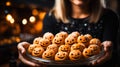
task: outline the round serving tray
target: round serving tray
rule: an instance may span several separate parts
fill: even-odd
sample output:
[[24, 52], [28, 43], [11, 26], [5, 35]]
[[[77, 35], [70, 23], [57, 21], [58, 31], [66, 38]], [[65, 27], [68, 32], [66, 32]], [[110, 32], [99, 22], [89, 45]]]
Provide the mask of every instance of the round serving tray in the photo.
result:
[[91, 63], [91, 62], [95, 61], [102, 56], [103, 56], [104, 53], [103, 48], [100, 53], [96, 55], [92, 56], [88, 58], [86, 58], [76, 61], [74, 61], [68, 60], [62, 61], [48, 60], [40, 58], [41, 57], [35, 57], [30, 54], [27, 52], [26, 51], [26, 56], [29, 58], [33, 61], [35, 61], [35, 62], [44, 64], [49, 65], [86, 65]]

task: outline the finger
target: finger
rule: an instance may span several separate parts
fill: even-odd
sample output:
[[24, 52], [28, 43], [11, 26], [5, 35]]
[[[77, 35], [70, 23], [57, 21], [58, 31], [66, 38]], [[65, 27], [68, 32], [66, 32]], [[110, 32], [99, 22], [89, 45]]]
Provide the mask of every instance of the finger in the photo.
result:
[[110, 41], [106, 41], [102, 43], [103, 47], [104, 47], [104, 51], [111, 51], [112, 49], [111, 50], [112, 46], [112, 42]]
[[20, 52], [19, 53], [19, 59], [24, 63], [33, 67], [36, 67], [41, 66], [37, 64], [30, 61], [29, 61], [22, 56]]
[[19, 51], [23, 54], [24, 54], [26, 50], [24, 49], [26, 48], [24, 48], [22, 43], [19, 43], [18, 46], [17, 46]]
[[21, 53], [24, 54], [26, 52], [25, 48], [27, 48], [30, 44], [27, 42], [22, 42], [20, 43], [19, 43], [17, 47], [18, 49], [18, 51], [19, 49]]
[[31, 43], [26, 42], [22, 42], [22, 45], [26, 48], [28, 48], [30, 44]]
[[110, 52], [106, 52], [104, 55], [104, 56], [101, 57], [96, 61], [98, 65], [99, 64], [105, 62], [107, 59], [108, 61], [108, 59], [110, 56]]
[[108, 42], [106, 47], [107, 49], [107, 51], [112, 51], [112, 43]]

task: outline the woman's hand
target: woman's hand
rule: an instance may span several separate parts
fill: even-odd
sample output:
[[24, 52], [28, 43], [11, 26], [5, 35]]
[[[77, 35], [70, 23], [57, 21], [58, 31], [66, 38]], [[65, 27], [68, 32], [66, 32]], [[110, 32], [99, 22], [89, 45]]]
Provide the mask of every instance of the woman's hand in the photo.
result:
[[28, 48], [30, 44], [27, 42], [22, 42], [18, 44], [17, 49], [18, 47], [19, 58], [22, 62], [30, 66], [34, 67], [41, 66], [33, 62], [28, 60], [25, 58], [24, 59], [24, 55], [26, 52], [25, 48]]
[[102, 44], [102, 45], [104, 49], [104, 55], [97, 60], [92, 62], [92, 65], [98, 65], [103, 63], [110, 59], [112, 54], [112, 42], [110, 41], [104, 41]]
[[19, 43], [17, 47], [19, 52], [22, 54], [26, 53], [26, 52], [25, 48], [26, 49], [29, 47], [30, 43], [26, 42], [23, 42]]

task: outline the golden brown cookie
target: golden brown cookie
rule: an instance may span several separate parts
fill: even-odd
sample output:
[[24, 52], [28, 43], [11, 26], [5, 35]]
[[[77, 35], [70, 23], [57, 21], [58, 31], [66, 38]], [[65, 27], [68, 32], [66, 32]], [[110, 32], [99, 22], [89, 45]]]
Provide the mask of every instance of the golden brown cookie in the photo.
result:
[[58, 50], [58, 46], [56, 44], [52, 44], [48, 46], [46, 50], [54, 50], [55, 52], [55, 54]]
[[68, 53], [66, 52], [59, 51], [61, 52], [57, 52], [55, 56], [55, 61], [63, 61], [68, 59]]
[[94, 55], [94, 53], [92, 49], [85, 48], [83, 51], [83, 56], [86, 58], [88, 58]]
[[59, 46], [65, 43], [63, 38], [61, 37], [54, 37], [53, 41], [52, 42], [53, 44], [57, 44]]
[[34, 48], [32, 52], [32, 56], [38, 57], [42, 57], [42, 55], [44, 51], [45, 50], [41, 47], [38, 47]]
[[86, 47], [90, 46], [89, 45], [89, 39], [83, 35], [82, 35], [78, 37], [77, 41], [78, 43], [82, 43], [85, 44]]
[[54, 37], [54, 35], [52, 33], [48, 32], [46, 32], [43, 36], [43, 38], [48, 39], [52, 44], [52, 41]]
[[100, 39], [96, 38], [92, 38], [94, 39], [91, 39], [89, 43], [91, 44], [95, 44], [99, 46], [101, 46], [101, 42]]
[[88, 34], [83, 35], [89, 39], [89, 41], [93, 38], [92, 35]]
[[30, 54], [32, 53], [33, 49], [37, 47], [37, 46], [32, 44], [30, 45], [29, 45], [28, 49], [27, 49]]
[[68, 45], [74, 45], [72, 44], [77, 43], [77, 38], [76, 38], [72, 36], [68, 36], [65, 40], [65, 44]]
[[95, 44], [90, 44], [92, 45], [89, 45], [88, 49], [92, 49], [94, 54], [95, 55], [100, 53], [100, 46], [99, 46]]
[[43, 37], [36, 37], [35, 39], [34, 37], [33, 44], [39, 44], [39, 43], [42, 38]]
[[58, 33], [57, 32], [56, 37], [60, 37], [58, 36], [65, 38], [68, 36], [68, 33], [64, 31], [62, 31]]
[[52, 43], [47, 39], [41, 39], [39, 44], [41, 44], [39, 45], [45, 49], [48, 48], [46, 47]]
[[75, 34], [77, 37], [81, 35], [78, 31], [75, 31], [70, 34]]
[[43, 59], [50, 60], [54, 60], [55, 55], [55, 51], [53, 50], [47, 50], [43, 52], [42, 57]]
[[77, 50], [72, 50], [69, 54], [69, 59], [72, 61], [80, 60], [82, 56], [82, 55], [81, 51]]
[[60, 51], [64, 52], [68, 52], [69, 54], [70, 50], [70, 45], [61, 45], [58, 50], [60, 53]]
[[83, 48], [86, 48], [84, 44], [82, 43], [76, 43], [71, 46], [71, 50], [80, 50], [81, 52], [85, 49]]

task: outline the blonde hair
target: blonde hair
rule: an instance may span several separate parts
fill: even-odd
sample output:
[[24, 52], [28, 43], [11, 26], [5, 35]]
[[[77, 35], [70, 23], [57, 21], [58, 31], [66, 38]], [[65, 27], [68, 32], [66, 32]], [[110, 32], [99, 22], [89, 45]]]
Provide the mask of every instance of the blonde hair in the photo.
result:
[[[58, 21], [61, 21], [65, 23], [68, 23], [69, 21], [68, 17], [70, 13], [71, 9], [70, 7], [71, 7], [70, 3], [71, 4], [69, 0], [55, 0], [55, 3], [53, 8], [50, 12], [50, 15], [52, 13]], [[99, 19], [102, 13], [102, 8], [103, 10], [104, 5], [102, 1], [103, 0], [91, 0], [89, 5], [89, 9], [90, 17], [89, 22], [97, 22]]]

